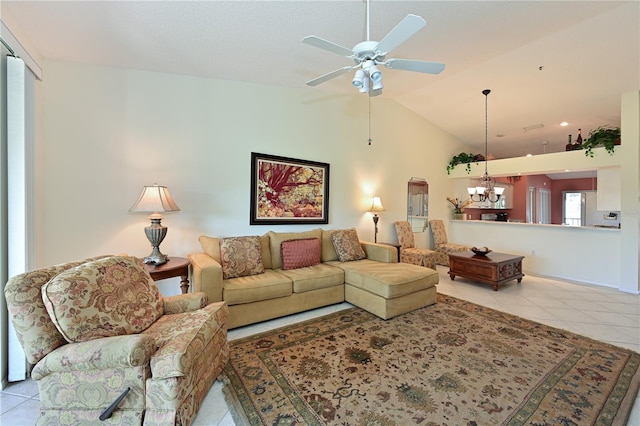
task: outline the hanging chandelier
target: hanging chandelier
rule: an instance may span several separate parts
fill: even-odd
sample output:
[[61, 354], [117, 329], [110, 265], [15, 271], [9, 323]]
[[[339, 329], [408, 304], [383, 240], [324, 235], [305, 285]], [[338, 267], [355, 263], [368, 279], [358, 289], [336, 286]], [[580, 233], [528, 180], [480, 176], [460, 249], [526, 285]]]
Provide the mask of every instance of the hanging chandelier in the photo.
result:
[[488, 201], [493, 203], [499, 200], [505, 188], [495, 187], [495, 179], [488, 174], [488, 115], [487, 111], [488, 101], [488, 95], [491, 91], [487, 88], [481, 92], [485, 95], [485, 154], [484, 158], [485, 162], [485, 172], [477, 187], [471, 187], [467, 188], [469, 196], [473, 202], [483, 202]]

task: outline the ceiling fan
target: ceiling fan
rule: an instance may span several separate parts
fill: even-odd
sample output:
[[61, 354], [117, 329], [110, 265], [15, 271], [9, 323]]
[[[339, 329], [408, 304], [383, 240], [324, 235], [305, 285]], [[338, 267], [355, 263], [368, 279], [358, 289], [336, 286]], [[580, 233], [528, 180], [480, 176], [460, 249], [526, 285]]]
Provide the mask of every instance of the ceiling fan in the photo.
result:
[[425, 26], [427, 22], [420, 16], [409, 14], [398, 23], [380, 42], [370, 40], [369, 15], [369, 0], [367, 0], [366, 21], [367, 40], [356, 44], [351, 50], [342, 46], [313, 35], [303, 38], [304, 43], [344, 56], [354, 61], [357, 65], [343, 67], [306, 82], [310, 86], [315, 86], [348, 72], [357, 70], [352, 81], [353, 86], [363, 93], [367, 93], [371, 96], [379, 95], [383, 90], [382, 75], [377, 65], [383, 65], [387, 68], [433, 74], [438, 74], [444, 70], [446, 64], [415, 60], [403, 59], [385, 59], [386, 55]]

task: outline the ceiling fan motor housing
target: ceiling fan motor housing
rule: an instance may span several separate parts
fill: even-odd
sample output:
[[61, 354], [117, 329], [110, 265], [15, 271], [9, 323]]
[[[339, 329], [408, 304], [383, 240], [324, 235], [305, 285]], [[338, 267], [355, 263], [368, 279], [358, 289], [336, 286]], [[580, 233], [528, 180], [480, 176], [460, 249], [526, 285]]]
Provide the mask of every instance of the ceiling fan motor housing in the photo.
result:
[[353, 49], [353, 59], [356, 64], [360, 64], [366, 60], [383, 61], [384, 59], [384, 55], [381, 55], [382, 52], [377, 52], [378, 42], [374, 41], [364, 41], [357, 44]]

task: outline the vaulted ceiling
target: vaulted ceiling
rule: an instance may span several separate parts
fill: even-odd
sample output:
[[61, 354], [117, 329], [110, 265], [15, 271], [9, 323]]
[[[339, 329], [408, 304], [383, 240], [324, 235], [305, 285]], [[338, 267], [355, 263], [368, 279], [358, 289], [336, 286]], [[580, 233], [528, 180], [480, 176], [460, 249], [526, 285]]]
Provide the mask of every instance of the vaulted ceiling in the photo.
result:
[[[439, 76], [383, 68], [384, 98], [393, 99], [472, 146], [475, 152], [484, 152], [484, 89], [489, 88], [489, 152], [498, 158], [562, 151], [569, 135], [582, 128], [584, 133], [603, 124], [620, 126], [620, 94], [640, 89], [640, 1], [394, 1], [372, 0], [370, 4], [371, 39], [380, 41], [407, 13], [423, 16], [428, 25], [387, 56], [446, 63], [446, 68]], [[363, 0], [305, 1], [2, 1], [1, 8], [30, 40], [43, 58], [299, 88], [319, 96], [365, 96], [354, 91], [349, 73], [315, 87], [305, 86], [305, 82], [328, 72], [352, 64], [349, 59], [302, 43], [304, 36], [315, 35], [349, 48], [366, 39], [366, 4]], [[562, 120], [571, 124], [561, 128]]]

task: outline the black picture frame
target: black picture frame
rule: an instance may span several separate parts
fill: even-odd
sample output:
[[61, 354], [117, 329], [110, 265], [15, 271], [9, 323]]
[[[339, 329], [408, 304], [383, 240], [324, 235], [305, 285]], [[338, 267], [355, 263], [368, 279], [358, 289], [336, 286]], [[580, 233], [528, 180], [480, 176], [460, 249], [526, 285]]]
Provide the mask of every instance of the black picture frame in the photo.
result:
[[250, 225], [311, 224], [328, 224], [329, 204], [329, 187], [330, 165], [325, 163], [251, 152], [251, 178]]

